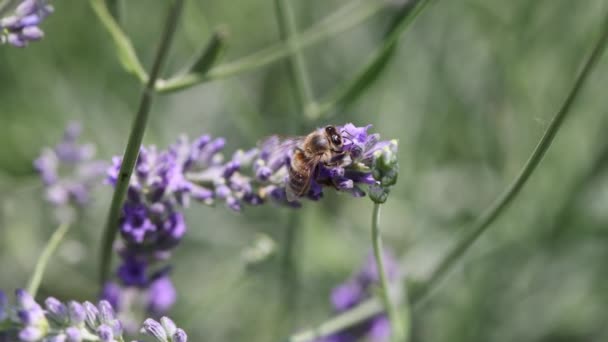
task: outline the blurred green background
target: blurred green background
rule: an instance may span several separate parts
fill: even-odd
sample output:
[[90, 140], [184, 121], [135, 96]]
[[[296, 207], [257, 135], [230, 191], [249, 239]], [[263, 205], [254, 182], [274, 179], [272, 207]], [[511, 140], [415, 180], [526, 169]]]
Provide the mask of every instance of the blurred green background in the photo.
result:
[[[331, 123], [373, 124], [373, 131], [400, 141], [400, 180], [383, 210], [381, 224], [385, 241], [402, 259], [411, 279], [424, 279], [449, 247], [461, 238], [467, 226], [513, 180], [562, 102], [598, 34], [608, 4], [602, 0], [571, 1], [567, 0], [442, 0], [427, 8], [401, 37], [397, 50], [381, 76], [356, 100], [329, 119], [313, 122], [301, 118], [284, 60], [241, 75], [195, 86], [182, 92], [156, 96], [144, 142], [164, 147], [184, 132], [193, 137], [205, 133], [228, 138], [227, 153], [253, 145], [272, 133], [305, 134], [313, 127]], [[608, 333], [608, 160], [606, 83], [608, 79], [608, 56], [603, 57], [545, 158], [514, 204], [471, 249], [455, 272], [414, 315], [414, 341], [607, 341]], [[189, 234], [174, 254], [174, 278], [180, 297], [171, 315], [194, 341], [276, 341], [293, 327], [304, 328], [332, 316], [328, 295], [332, 287], [349, 277], [362, 263], [371, 247], [369, 233], [372, 202], [329, 192], [323, 200], [298, 210], [291, 266], [293, 304], [285, 314], [285, 296], [280, 291], [290, 210], [272, 207], [247, 208], [241, 215], [220, 206], [213, 208], [193, 204], [187, 211]], [[123, 152], [130, 124], [138, 105], [141, 85], [121, 68], [110, 38], [86, 1], [55, 1], [56, 12], [43, 23], [46, 38], [22, 50], [4, 46], [0, 51], [0, 187], [2, 200], [0, 230], [0, 289], [24, 287], [41, 248], [55, 228], [31, 163], [43, 146], [57, 143], [68, 120], [80, 120], [85, 128], [82, 140], [96, 143], [99, 157], [106, 159]], [[230, 33], [228, 47], [220, 63], [252, 53], [280, 40], [273, 1], [219, 1], [188, 0], [165, 75], [179, 69], [208, 38], [213, 29], [222, 24]], [[112, 190], [109, 186], [98, 186], [94, 203], [70, 232], [46, 273], [39, 296], [94, 299], [100, 237]], [[365, 0], [386, 2], [385, 10], [354, 28], [306, 49], [304, 54], [316, 98], [320, 98], [353, 75], [377, 46], [398, 5], [386, 0]], [[161, 1], [132, 1], [127, 4], [124, 26], [145, 66], [149, 69], [163, 24], [166, 7]], [[279, 256], [244, 272], [240, 254], [260, 231], [276, 240]], [[304, 30], [344, 5], [348, 1], [293, 1], [299, 29]]]

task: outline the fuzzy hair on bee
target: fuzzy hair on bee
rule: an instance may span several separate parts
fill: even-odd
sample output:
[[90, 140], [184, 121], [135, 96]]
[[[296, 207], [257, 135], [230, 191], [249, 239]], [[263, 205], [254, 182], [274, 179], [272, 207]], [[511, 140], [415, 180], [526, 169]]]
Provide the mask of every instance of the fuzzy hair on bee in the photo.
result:
[[295, 201], [299, 198], [307, 194], [310, 188], [311, 181], [319, 164], [323, 164], [327, 166], [334, 166], [344, 154], [342, 137], [335, 126], [330, 125], [316, 130], [305, 136], [298, 139], [298, 144], [296, 144], [288, 167], [288, 174], [289, 176], [286, 188], [286, 195], [289, 202]]

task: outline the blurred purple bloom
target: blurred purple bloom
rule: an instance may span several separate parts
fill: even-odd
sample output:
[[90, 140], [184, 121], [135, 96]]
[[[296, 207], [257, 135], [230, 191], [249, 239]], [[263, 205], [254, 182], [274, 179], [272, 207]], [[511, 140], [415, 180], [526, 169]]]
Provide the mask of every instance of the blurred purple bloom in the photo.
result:
[[[349, 310], [372, 296], [372, 289], [379, 281], [378, 272], [373, 255], [369, 254], [362, 268], [344, 283], [337, 286], [332, 290], [331, 297], [331, 301], [335, 311], [339, 313]], [[385, 314], [380, 314], [345, 330], [318, 340], [318, 342], [354, 342], [365, 338], [370, 341], [375, 342], [382, 342], [389, 341], [391, 329], [389, 320]], [[400, 277], [397, 261], [390, 252], [385, 251], [384, 259], [387, 276], [389, 281], [395, 281]]]
[[123, 256], [122, 264], [118, 267], [117, 274], [122, 283], [127, 286], [131, 286], [142, 287], [146, 286], [149, 282], [148, 270], [148, 266], [147, 262], [138, 259], [137, 257], [131, 255]]
[[95, 147], [90, 144], [78, 144], [76, 140], [79, 136], [81, 129], [78, 123], [73, 122], [67, 126], [62, 140], [55, 147], [43, 149], [40, 156], [34, 162], [34, 166], [41, 178], [46, 190], [46, 200], [59, 207], [71, 205], [82, 206], [88, 203], [92, 187], [97, 183], [107, 167], [105, 162], [93, 159], [95, 155]]
[[4, 292], [0, 290], [0, 323], [8, 317], [8, 302], [6, 296]]
[[45, 0], [22, 0], [15, 9], [12, 15], [4, 18], [0, 18], [0, 44], [7, 43], [17, 47], [25, 47], [29, 42], [39, 40], [44, 36], [43, 32], [38, 26], [47, 16], [53, 12], [53, 7]]
[[122, 290], [118, 284], [111, 282], [107, 282], [104, 286], [101, 293], [100, 297], [105, 300], [109, 302], [112, 306], [114, 308], [118, 311], [120, 311], [122, 302], [121, 298]]
[[[3, 322], [9, 324], [2, 327], [7, 329], [0, 334], [1, 341], [21, 341], [76, 342], [94, 340], [111, 342], [118, 341], [123, 341], [123, 324], [117, 317], [110, 303], [103, 300], [96, 305], [89, 302], [81, 303], [71, 301], [66, 304], [52, 297], [45, 299], [46, 312], [41, 307], [25, 290], [16, 290], [16, 306], [10, 307], [5, 298], [0, 303], [0, 307], [9, 312], [16, 312], [19, 319], [13, 319]], [[168, 318], [163, 317], [160, 324], [154, 320], [172, 341], [186, 341], [184, 331], [176, 327], [174, 322]], [[146, 320], [145, 328], [150, 321]]]
[[169, 276], [165, 274], [152, 282], [149, 287], [147, 293], [148, 312], [154, 316], [159, 316], [168, 312], [175, 302], [177, 295], [175, 288]]

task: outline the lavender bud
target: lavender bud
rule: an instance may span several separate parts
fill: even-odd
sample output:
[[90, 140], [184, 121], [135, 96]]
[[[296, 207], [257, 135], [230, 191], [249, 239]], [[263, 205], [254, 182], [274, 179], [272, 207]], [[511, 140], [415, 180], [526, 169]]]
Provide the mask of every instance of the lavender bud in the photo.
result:
[[165, 316], [163, 316], [160, 320], [160, 322], [166, 332], [168, 336], [173, 336], [176, 332], [177, 328], [174, 322], [169, 318]]
[[20, 19], [18, 16], [14, 15], [12, 16], [11, 16], [0, 19], [0, 26], [5, 28], [10, 29], [16, 28], [19, 23]]
[[36, 0], [24, 0], [19, 4], [15, 10], [15, 14], [19, 16], [24, 16], [36, 11], [37, 5]]
[[81, 330], [75, 327], [68, 327], [65, 331], [66, 336], [67, 338], [67, 342], [81, 342], [82, 340], [82, 335]]
[[11, 33], [12, 34], [8, 34], [7, 39], [8, 43], [16, 47], [24, 47], [27, 45], [26, 44], [25, 40], [21, 38], [21, 36], [17, 34]]
[[61, 325], [67, 323], [68, 319], [68, 308], [62, 303], [54, 297], [49, 297], [45, 300], [45, 304], [47, 311], [47, 316], [54, 320], [57, 323]]
[[65, 334], [58, 334], [60, 335], [49, 336], [45, 337], [44, 342], [66, 342], [67, 337], [66, 336]]
[[69, 303], [68, 301], [68, 310], [69, 314], [70, 324], [76, 326], [80, 325], [86, 320], [87, 316], [87, 314], [84, 307], [79, 303], [74, 301], [70, 301]]
[[115, 314], [113, 309], [111, 305], [108, 301], [104, 300], [102, 300], [98, 303], [99, 313], [99, 319], [102, 324], [104, 324], [109, 325], [115, 318]]
[[183, 330], [180, 328], [179, 327], [175, 333], [172, 337], [173, 341], [171, 342], [187, 342], [187, 335], [184, 330]]
[[94, 330], [98, 327], [100, 323], [99, 320], [99, 311], [96, 306], [91, 303], [87, 301], [83, 304], [85, 310], [86, 316], [86, 317], [85, 321], [90, 330]]
[[36, 307], [38, 307], [38, 305], [30, 294], [26, 291], [22, 289], [17, 289], [15, 292], [18, 307], [22, 309], [30, 309]]
[[24, 28], [29, 27], [40, 24], [41, 20], [41, 17], [37, 14], [33, 14], [22, 17], [20, 21], [20, 25]]
[[29, 342], [34, 342], [39, 340], [43, 337], [44, 333], [40, 328], [33, 326], [28, 326], [23, 329], [19, 331], [18, 338], [19, 336], [20, 341]]
[[168, 337], [162, 325], [153, 319], [149, 318], [144, 321], [141, 332], [152, 336], [159, 342], [168, 342]]
[[389, 188], [386, 188], [376, 184], [369, 186], [369, 195], [371, 200], [376, 203], [381, 203], [379, 204], [385, 203], [388, 198], [389, 190]]
[[112, 328], [104, 324], [102, 324], [97, 328], [96, 332], [101, 342], [113, 342], [114, 340], [114, 336]]
[[32, 41], [39, 40], [43, 38], [44, 34], [42, 30], [35, 26], [29, 26], [24, 28], [23, 27], [22, 33], [23, 37], [27, 40]]

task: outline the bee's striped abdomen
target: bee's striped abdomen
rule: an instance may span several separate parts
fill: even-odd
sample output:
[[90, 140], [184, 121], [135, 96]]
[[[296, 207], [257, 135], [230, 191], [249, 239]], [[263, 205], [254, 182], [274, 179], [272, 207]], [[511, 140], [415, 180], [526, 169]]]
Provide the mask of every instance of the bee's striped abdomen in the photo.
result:
[[287, 193], [289, 202], [296, 199], [296, 198], [304, 195], [308, 190], [310, 184], [311, 172], [311, 167], [310, 162], [308, 162], [302, 151], [297, 150], [294, 154], [291, 162], [288, 168], [289, 180], [287, 186]]

